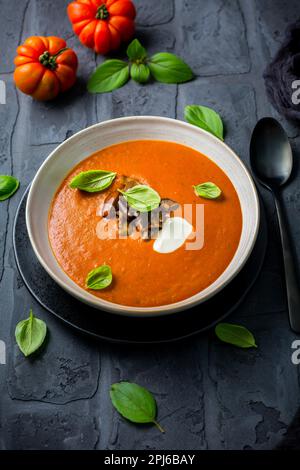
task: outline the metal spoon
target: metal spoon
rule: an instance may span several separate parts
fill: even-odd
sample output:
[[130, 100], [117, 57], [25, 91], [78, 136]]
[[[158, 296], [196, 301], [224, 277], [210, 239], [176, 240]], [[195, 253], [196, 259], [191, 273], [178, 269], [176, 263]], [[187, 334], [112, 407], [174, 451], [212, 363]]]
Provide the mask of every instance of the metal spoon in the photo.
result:
[[262, 184], [273, 193], [277, 212], [282, 243], [284, 264], [290, 325], [296, 333], [300, 333], [300, 291], [295, 264], [285, 217], [282, 208], [280, 189], [282, 185], [286, 184], [290, 177], [293, 165], [293, 159], [291, 147], [287, 136], [281, 125], [274, 118], [264, 118], [259, 121], [254, 129], [251, 140], [250, 149], [250, 158], [252, 170], [261, 184]]

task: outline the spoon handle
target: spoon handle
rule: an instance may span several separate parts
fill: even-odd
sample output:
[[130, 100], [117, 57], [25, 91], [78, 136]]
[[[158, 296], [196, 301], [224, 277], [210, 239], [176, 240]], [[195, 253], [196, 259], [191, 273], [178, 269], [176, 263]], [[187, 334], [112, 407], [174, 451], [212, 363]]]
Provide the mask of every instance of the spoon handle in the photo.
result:
[[275, 203], [277, 211], [282, 244], [286, 286], [290, 325], [293, 331], [300, 334], [300, 291], [295, 263], [290, 241], [289, 232], [288, 234], [286, 219], [282, 207], [281, 199], [278, 193], [274, 193]]

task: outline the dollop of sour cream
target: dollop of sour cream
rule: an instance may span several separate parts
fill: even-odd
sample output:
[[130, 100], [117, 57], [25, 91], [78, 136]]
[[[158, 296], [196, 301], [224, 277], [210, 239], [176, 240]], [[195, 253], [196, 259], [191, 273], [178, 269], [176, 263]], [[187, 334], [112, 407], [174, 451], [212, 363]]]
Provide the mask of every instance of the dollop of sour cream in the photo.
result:
[[193, 231], [193, 227], [186, 219], [179, 217], [173, 217], [166, 220], [153, 245], [154, 251], [164, 254], [173, 252], [182, 246]]

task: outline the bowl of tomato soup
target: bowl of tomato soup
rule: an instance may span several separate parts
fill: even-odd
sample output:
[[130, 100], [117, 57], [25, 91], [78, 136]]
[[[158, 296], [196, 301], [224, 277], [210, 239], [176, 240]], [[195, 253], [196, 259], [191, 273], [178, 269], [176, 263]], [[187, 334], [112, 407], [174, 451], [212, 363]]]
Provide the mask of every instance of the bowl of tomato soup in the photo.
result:
[[91, 307], [129, 316], [163, 315], [190, 308], [211, 298], [231, 281], [245, 264], [254, 246], [259, 226], [259, 203], [254, 183], [247, 169], [235, 153], [224, 143], [204, 130], [183, 122], [167, 118], [145, 116], [115, 119], [94, 125], [76, 134], [60, 145], [50, 154], [38, 171], [30, 188], [26, 210], [26, 223], [32, 246], [39, 261], [51, 277], [67, 292]]

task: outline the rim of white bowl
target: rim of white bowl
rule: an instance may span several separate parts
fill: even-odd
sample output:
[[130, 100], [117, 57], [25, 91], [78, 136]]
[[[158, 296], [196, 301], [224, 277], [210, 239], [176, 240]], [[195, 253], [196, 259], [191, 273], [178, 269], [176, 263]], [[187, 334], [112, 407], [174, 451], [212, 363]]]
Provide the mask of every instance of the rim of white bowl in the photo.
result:
[[[258, 196], [255, 184], [248, 169], [238, 156], [227, 144], [208, 132], [202, 129], [180, 120], [166, 117], [142, 115], [144, 116], [133, 116], [111, 119], [92, 125], [78, 132], [57, 146], [49, 155], [42, 164], [36, 174], [31, 184], [28, 195], [26, 207], [26, 224], [29, 237], [34, 252], [42, 266], [54, 281], [72, 296], [96, 309], [108, 311], [113, 314], [138, 317], [145, 315], [150, 316], [162, 316], [189, 309], [202, 303], [208, 300], [218, 293], [234, 279], [244, 266], [253, 250], [257, 238], [260, 221], [260, 208]], [[255, 206], [253, 209], [255, 213], [255, 224], [252, 239], [246, 250], [241, 257], [239, 266], [231, 273], [227, 277], [224, 281], [211, 292], [205, 292], [213, 283], [218, 281], [218, 278], [206, 288], [196, 294], [181, 301], [160, 306], [148, 307], [136, 307], [128, 306], [104, 300], [90, 293], [76, 284], [63, 270], [54, 256], [49, 240], [49, 247], [57, 264], [62, 272], [67, 275], [72, 285], [68, 285], [54, 273], [45, 261], [39, 251], [36, 245], [31, 223], [30, 211], [35, 189], [39, 182], [39, 177], [55, 154], [64, 146], [71, 141], [76, 139], [95, 128], [100, 128], [124, 122], [132, 122], [137, 121], [159, 121], [163, 123], [175, 124], [198, 132], [203, 134], [225, 148], [242, 168], [246, 176], [254, 198]], [[230, 267], [236, 255], [234, 255], [229, 264], [219, 277], [225, 273]], [[221, 170], [230, 178], [224, 169]], [[235, 254], [238, 250], [238, 244]], [[212, 157], [208, 156], [212, 161]]]

